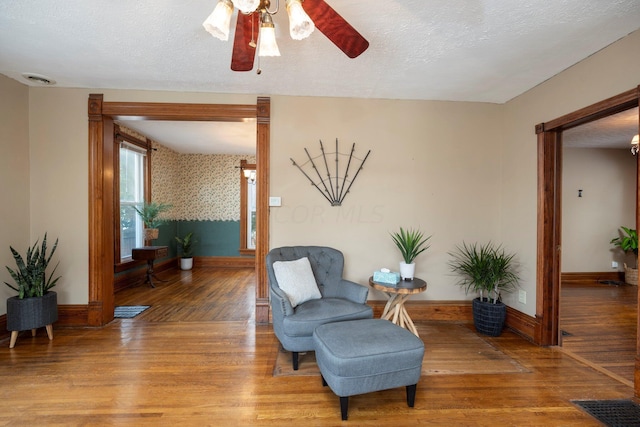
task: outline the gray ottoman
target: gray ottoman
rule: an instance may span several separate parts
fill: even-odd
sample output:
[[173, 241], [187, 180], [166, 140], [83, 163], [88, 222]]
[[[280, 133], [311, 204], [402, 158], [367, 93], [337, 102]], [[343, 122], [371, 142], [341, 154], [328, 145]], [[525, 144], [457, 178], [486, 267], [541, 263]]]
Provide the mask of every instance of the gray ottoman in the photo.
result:
[[328, 385], [335, 394], [340, 397], [342, 419], [346, 421], [348, 414], [348, 396], [406, 386], [407, 400], [409, 408], [414, 406], [416, 387], [421, 375], [422, 362], [424, 354], [424, 342], [407, 330], [383, 319], [364, 319], [359, 320], [331, 323], [318, 326], [313, 333], [316, 359], [322, 375], [323, 385]]

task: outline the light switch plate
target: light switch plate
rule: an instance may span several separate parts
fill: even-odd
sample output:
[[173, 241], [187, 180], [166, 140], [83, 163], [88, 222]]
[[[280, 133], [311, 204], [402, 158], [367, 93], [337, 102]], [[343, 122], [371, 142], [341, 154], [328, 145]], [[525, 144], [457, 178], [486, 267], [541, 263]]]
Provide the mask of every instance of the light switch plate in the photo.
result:
[[281, 197], [270, 196], [269, 199], [269, 206], [273, 207], [277, 207], [281, 206]]

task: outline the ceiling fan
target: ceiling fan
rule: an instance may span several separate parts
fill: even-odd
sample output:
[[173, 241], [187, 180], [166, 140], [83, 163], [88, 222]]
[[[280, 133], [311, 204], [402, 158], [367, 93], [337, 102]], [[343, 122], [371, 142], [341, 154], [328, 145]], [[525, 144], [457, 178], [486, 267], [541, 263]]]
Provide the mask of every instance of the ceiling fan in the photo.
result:
[[[253, 69], [256, 52], [261, 56], [280, 56], [275, 37], [275, 32], [272, 17], [279, 10], [279, 0], [274, 10], [270, 10], [271, 5], [270, 0], [219, 0], [213, 12], [203, 24], [206, 30], [214, 36], [222, 40], [228, 40], [231, 16], [235, 6], [238, 10], [231, 64], [232, 71], [249, 71]], [[364, 52], [370, 43], [353, 27], [323, 0], [285, 0], [289, 17], [291, 37], [297, 40], [306, 38], [317, 28], [350, 58], [355, 58]]]

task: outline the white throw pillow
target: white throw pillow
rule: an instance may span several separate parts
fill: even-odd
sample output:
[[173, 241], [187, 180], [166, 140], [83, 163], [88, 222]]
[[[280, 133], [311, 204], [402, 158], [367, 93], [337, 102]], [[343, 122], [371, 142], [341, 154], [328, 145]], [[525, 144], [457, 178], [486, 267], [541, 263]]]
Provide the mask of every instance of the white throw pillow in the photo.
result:
[[313, 299], [320, 299], [321, 295], [314, 277], [308, 258], [304, 257], [293, 261], [277, 261], [272, 264], [278, 285], [286, 295], [294, 308], [298, 305]]

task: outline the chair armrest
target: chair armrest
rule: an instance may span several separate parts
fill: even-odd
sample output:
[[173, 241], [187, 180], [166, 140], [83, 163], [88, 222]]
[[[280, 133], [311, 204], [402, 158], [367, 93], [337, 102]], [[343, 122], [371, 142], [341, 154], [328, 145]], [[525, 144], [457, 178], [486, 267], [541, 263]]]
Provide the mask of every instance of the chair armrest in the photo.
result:
[[294, 310], [288, 298], [284, 292], [279, 288], [275, 287], [271, 287], [271, 302], [272, 310], [278, 310], [284, 316], [288, 316], [294, 314]]
[[332, 297], [343, 298], [351, 301], [356, 303], [365, 304], [367, 300], [369, 288], [358, 284], [349, 280], [341, 279], [338, 286], [335, 289], [335, 295], [331, 295]]

